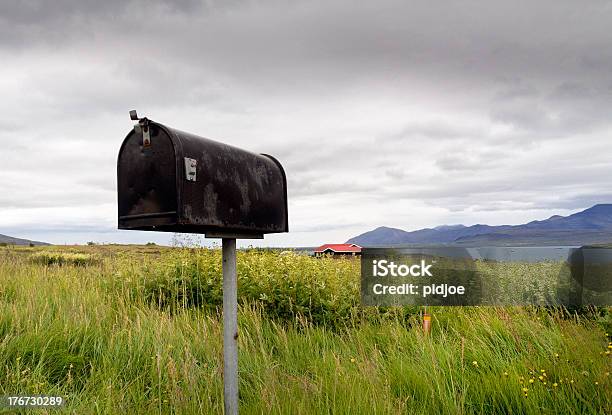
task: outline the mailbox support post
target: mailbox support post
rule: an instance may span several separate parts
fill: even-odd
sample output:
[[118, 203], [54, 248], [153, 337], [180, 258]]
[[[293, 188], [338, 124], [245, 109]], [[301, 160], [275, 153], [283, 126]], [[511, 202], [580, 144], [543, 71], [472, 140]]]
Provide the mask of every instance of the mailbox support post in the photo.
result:
[[236, 261], [236, 238], [222, 238], [223, 298], [223, 339], [224, 361], [223, 375], [224, 383], [224, 406], [226, 415], [238, 415], [238, 355], [237, 340], [238, 336], [237, 317], [237, 284]]

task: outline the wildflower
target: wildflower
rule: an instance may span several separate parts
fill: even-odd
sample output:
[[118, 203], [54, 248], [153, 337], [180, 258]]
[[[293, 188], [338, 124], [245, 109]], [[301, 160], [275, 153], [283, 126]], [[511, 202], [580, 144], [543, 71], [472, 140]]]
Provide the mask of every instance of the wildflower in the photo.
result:
[[610, 351], [608, 349], [605, 353], [606, 355], [610, 355]]
[[610, 372], [605, 372], [605, 376], [609, 376], [610, 374]]
[[554, 354], [555, 358], [559, 358], [559, 355], [560, 354], [556, 353]]
[[544, 377], [543, 376], [539, 376], [539, 380], [542, 381], [544, 380]]
[[532, 377], [530, 380], [529, 378], [529, 383], [532, 384], [534, 383], [534, 379]]
[[541, 372], [544, 373], [545, 373], [545, 369], [541, 369]]
[[472, 361], [472, 365], [475, 367], [477, 367], [478, 366], [478, 362], [476, 361]]
[[546, 385], [548, 383], [545, 381], [544, 380], [543, 385]]
[[553, 383], [553, 387], [557, 387], [559, 385], [556, 383], [557, 382]]
[[504, 372], [504, 376], [508, 377], [506, 376], [508, 376], [508, 372], [506, 372], [508, 371]]
[[573, 384], [574, 382], [573, 378], [572, 380], [569, 382]]
[[350, 359], [351, 363], [355, 363], [356, 359], [354, 358], [352, 358]]
[[525, 393], [529, 392], [528, 391], [528, 388], [524, 387], [523, 389], [522, 387], [522, 391]]

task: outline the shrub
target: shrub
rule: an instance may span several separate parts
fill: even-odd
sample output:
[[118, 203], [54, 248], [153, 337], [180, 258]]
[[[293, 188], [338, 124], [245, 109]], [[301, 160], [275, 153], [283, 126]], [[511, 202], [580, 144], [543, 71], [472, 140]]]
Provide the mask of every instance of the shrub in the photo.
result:
[[99, 264], [99, 259], [92, 255], [87, 254], [73, 253], [40, 252], [32, 255], [31, 258], [32, 262], [38, 264], [47, 266], [54, 265], [62, 266], [62, 265], [85, 266]]
[[[316, 260], [307, 256], [293, 253], [281, 255], [271, 251], [252, 249], [247, 252], [239, 251], [237, 263], [239, 303], [256, 304], [267, 316], [284, 321], [294, 321], [298, 318], [316, 324], [335, 326], [344, 324], [359, 312], [359, 261], [352, 259], [338, 259], [324, 258]], [[175, 312], [181, 308], [202, 307], [215, 310], [222, 305], [222, 272], [220, 250], [190, 251], [189, 256], [183, 254], [168, 261], [162, 260], [145, 270], [144, 294], [146, 301], [160, 308]]]

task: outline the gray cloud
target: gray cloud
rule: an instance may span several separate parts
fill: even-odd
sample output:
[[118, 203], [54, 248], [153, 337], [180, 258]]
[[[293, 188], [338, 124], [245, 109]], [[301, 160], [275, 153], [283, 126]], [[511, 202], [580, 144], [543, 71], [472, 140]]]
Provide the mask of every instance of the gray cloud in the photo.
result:
[[[419, 3], [390, 0], [373, 3], [314, 1], [95, 1], [5, 1], [0, 4], [0, 163], [0, 231], [50, 229], [62, 235], [102, 235], [115, 225], [115, 153], [131, 125], [126, 112], [130, 109], [181, 129], [256, 151], [274, 154], [284, 163], [288, 174], [292, 228], [301, 232], [273, 238], [274, 243], [302, 245], [345, 239], [358, 231], [385, 224], [411, 229], [448, 223], [493, 220], [516, 222], [556, 213], [562, 214], [610, 200], [612, 164], [607, 144], [612, 130], [612, 51], [609, 47], [612, 10], [606, 2], [549, 1], [519, 4], [504, 2]], [[47, 214], [54, 226], [43, 226]]]

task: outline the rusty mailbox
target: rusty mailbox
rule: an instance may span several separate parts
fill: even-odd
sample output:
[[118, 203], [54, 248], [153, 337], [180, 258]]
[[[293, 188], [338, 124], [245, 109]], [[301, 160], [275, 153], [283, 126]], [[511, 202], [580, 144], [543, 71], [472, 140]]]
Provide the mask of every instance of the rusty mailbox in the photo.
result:
[[287, 186], [285, 173], [280, 163], [269, 155], [252, 153], [235, 147], [174, 129], [144, 118], [139, 119], [133, 110], [130, 117], [138, 122], [125, 139], [119, 152], [117, 169], [118, 179], [118, 203], [119, 229], [198, 233], [203, 233], [211, 237], [227, 235], [256, 238], [268, 233], [288, 232]]

